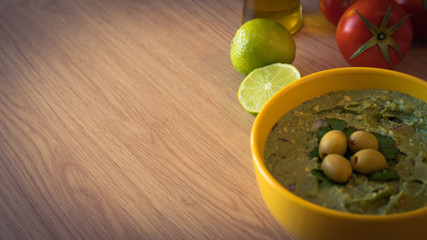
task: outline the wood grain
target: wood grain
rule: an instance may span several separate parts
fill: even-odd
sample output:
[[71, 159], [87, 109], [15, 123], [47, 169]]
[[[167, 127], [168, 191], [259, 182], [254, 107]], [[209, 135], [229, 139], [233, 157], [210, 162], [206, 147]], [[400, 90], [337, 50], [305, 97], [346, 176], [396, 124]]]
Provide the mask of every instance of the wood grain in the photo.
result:
[[[0, 239], [293, 239], [275, 220], [268, 211], [257, 189], [250, 156], [249, 137], [254, 117], [243, 110], [235, 96], [243, 76], [234, 71], [229, 59], [230, 42], [241, 21], [242, 1], [215, 0], [209, 1], [185, 0], [74, 0], [2, 0], [0, 4]], [[304, 12], [304, 27], [294, 35], [297, 45], [297, 54], [294, 64], [304, 76], [320, 70], [348, 66], [338, 52], [335, 42], [335, 29], [321, 16], [316, 0], [302, 1]], [[415, 41], [409, 54], [395, 69], [427, 80], [427, 44]]]

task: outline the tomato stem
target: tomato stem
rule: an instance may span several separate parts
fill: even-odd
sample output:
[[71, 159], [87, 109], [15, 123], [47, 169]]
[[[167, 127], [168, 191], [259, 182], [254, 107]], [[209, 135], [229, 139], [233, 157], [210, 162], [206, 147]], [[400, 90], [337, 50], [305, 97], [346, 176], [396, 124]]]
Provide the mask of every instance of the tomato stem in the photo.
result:
[[392, 26], [388, 27], [387, 26], [390, 17], [392, 4], [391, 3], [379, 27], [374, 24], [367, 19], [359, 13], [358, 8], [354, 11], [359, 15], [361, 19], [365, 24], [371, 33], [372, 35], [364, 44], [359, 47], [349, 59], [350, 60], [364, 52], [366, 50], [372, 47], [377, 45], [388, 64], [391, 65], [388, 46], [392, 47], [397, 53], [401, 58], [401, 53], [399, 45], [394, 40], [391, 35], [406, 22], [410, 15], [409, 14], [404, 17], [397, 23]]

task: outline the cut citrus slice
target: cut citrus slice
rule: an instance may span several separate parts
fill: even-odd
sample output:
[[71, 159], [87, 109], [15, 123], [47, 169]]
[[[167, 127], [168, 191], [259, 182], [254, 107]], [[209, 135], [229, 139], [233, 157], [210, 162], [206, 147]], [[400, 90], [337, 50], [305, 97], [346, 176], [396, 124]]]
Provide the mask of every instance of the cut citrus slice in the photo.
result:
[[242, 82], [238, 91], [238, 99], [244, 109], [251, 113], [258, 113], [266, 102], [278, 91], [289, 84], [300, 78], [300, 72], [291, 64], [276, 63], [264, 67], [253, 70]]

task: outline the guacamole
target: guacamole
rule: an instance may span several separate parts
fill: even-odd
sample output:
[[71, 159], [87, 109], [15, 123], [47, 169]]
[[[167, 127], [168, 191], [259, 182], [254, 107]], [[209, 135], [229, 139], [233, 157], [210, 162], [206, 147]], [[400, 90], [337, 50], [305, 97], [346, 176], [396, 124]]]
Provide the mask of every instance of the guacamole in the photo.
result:
[[[273, 127], [267, 139], [264, 155], [267, 168], [277, 181], [294, 194], [311, 202], [328, 208], [340, 211], [363, 214], [377, 214], [381, 215], [405, 212], [427, 206], [427, 104], [421, 100], [399, 92], [374, 89], [347, 90], [328, 93], [305, 102], [284, 115]], [[378, 139], [380, 152], [387, 158], [387, 169], [368, 175], [363, 175], [353, 172], [348, 182], [339, 184], [331, 181], [323, 174], [320, 168], [321, 160], [316, 153], [321, 134], [333, 129], [339, 129], [348, 135], [357, 130], [367, 131], [375, 135]], [[346, 153], [345, 157], [349, 159], [352, 153]]]

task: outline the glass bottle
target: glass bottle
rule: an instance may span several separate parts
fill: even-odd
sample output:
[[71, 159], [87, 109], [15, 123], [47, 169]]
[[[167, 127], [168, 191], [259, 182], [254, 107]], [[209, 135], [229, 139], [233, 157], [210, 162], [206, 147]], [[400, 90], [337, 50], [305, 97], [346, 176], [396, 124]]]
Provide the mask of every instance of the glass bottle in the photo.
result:
[[242, 23], [246, 23], [245, 22], [255, 18], [269, 18], [274, 20], [280, 23], [288, 29], [292, 34], [299, 30], [302, 25], [303, 18], [302, 17], [302, 7], [299, 0], [244, 0], [243, 9], [242, 19]]

